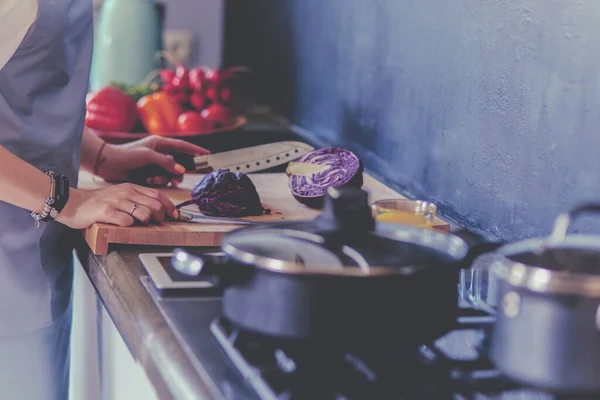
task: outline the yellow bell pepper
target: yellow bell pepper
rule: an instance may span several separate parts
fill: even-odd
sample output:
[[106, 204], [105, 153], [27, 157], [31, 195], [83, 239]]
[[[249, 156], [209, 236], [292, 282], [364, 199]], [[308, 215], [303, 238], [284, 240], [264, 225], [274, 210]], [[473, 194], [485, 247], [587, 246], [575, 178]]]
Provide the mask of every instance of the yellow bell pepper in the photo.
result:
[[143, 124], [146, 129], [150, 134], [159, 135], [177, 134], [178, 130], [177, 120], [182, 112], [182, 110], [177, 100], [166, 92], [157, 92], [143, 97], [137, 102], [138, 113]]

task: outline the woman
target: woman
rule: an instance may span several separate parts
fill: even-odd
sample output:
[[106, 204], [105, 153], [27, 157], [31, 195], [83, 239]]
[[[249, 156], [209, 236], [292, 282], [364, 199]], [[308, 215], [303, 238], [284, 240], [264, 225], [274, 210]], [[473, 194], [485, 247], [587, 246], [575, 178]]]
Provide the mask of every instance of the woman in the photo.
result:
[[[72, 235], [96, 221], [128, 226], [136, 222], [161, 221], [167, 216], [178, 216], [173, 203], [152, 188], [125, 183], [94, 191], [76, 189], [79, 168], [91, 171], [108, 180], [124, 180], [130, 170], [150, 164], [157, 164], [173, 174], [182, 175], [185, 170], [164, 153], [172, 150], [204, 155], [206, 150], [184, 142], [162, 138], [154, 138], [120, 146], [107, 145], [84, 129], [85, 104], [93, 44], [92, 0], [0, 0], [0, 397], [5, 400], [47, 400], [66, 399], [68, 391], [68, 347], [71, 315], [72, 261]], [[63, 182], [68, 178], [69, 186], [67, 202], [63, 205], [65, 197], [57, 192]], [[166, 180], [149, 177], [147, 183], [166, 184]], [[57, 180], [51, 185], [50, 171], [54, 171]], [[47, 199], [52, 192], [55, 202], [47, 205]]]

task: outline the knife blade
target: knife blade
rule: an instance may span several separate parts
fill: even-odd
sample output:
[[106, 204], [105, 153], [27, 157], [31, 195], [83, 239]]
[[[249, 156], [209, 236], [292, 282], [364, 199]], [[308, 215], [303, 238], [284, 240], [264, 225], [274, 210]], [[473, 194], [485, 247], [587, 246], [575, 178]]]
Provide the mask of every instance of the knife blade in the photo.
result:
[[313, 147], [301, 142], [293, 141], [282, 141], [224, 152], [194, 157], [192, 165], [189, 157], [186, 161], [182, 159], [183, 164], [186, 169], [194, 170], [206, 168], [219, 169], [224, 169], [234, 171], [240, 171], [247, 173], [263, 170], [292, 161], [313, 150]]
[[241, 218], [209, 216], [195, 213], [190, 211], [184, 210], [179, 210], [179, 218], [175, 219], [173, 218], [168, 218], [169, 221], [188, 222], [204, 223], [212, 221], [215, 222], [220, 222], [230, 224], [236, 224], [249, 225], [261, 223], [266, 223], [257, 221], [241, 219]]
[[[240, 171], [246, 173], [255, 172], [283, 164], [294, 160], [315, 149], [311, 146], [298, 141], [282, 141], [228, 151], [195, 157], [185, 153], [170, 153], [174, 158], [176, 162], [184, 166], [187, 172], [193, 172], [204, 169], [223, 169], [235, 172]], [[130, 178], [134, 183], [145, 184], [146, 177], [161, 176], [171, 179], [175, 177], [157, 165], [149, 165], [130, 172]]]

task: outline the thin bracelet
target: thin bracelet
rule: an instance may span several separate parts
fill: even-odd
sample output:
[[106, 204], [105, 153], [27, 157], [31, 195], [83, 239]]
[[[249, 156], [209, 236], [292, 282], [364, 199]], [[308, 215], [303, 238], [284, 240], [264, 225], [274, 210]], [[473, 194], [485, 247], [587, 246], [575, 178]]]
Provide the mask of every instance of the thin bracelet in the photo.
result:
[[97, 176], [97, 171], [101, 163], [101, 156], [104, 149], [107, 144], [106, 140], [105, 142], [103, 142], [98, 152], [96, 160], [94, 166], [93, 173], [94, 177]]

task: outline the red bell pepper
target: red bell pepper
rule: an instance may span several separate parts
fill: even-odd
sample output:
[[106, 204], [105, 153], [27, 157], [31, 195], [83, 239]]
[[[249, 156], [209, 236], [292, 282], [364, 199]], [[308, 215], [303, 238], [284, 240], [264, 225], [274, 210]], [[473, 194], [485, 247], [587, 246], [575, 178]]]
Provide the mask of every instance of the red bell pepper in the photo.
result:
[[137, 102], [138, 112], [144, 126], [150, 134], [162, 135], [175, 133], [179, 130], [177, 121], [182, 112], [182, 110], [177, 99], [165, 92], [157, 92], [143, 97]]
[[128, 132], [132, 130], [138, 118], [135, 99], [122, 90], [115, 87], [108, 86], [100, 90], [87, 102], [85, 124], [88, 128], [106, 131], [119, 132]]

